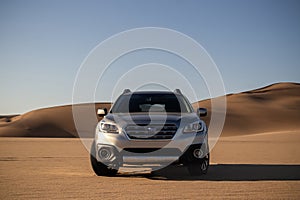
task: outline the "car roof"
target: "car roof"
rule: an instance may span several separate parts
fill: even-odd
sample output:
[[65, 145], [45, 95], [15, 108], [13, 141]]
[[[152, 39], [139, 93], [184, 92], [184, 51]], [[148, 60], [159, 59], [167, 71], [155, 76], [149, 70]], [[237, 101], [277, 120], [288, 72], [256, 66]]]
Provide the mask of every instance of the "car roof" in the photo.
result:
[[180, 95], [180, 94], [169, 91], [137, 91], [133, 92], [128, 92], [122, 95], [126, 95], [139, 94], [171, 94]]

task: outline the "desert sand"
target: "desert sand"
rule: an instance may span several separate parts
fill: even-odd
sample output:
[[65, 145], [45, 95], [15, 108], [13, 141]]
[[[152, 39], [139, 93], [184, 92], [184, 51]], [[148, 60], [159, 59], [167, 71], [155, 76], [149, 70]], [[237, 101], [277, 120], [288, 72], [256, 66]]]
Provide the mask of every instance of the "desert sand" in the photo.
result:
[[97, 177], [92, 171], [89, 161], [89, 154], [78, 138], [0, 138], [0, 199], [60, 199], [64, 198], [77, 199], [204, 199], [282, 199], [300, 199], [300, 143], [299, 131], [293, 132], [274, 132], [244, 136], [224, 137], [220, 139], [211, 154], [211, 165], [208, 174], [198, 177], [190, 177], [185, 168], [173, 168], [152, 176], [147, 170], [122, 168], [121, 173], [114, 177]]
[[[0, 199], [61, 199], [65, 198], [82, 199], [204, 199], [300, 199], [300, 127], [299, 123], [300, 115], [300, 84], [294, 83], [280, 83], [258, 89], [237, 94], [227, 95], [227, 110], [225, 126], [220, 138], [211, 153], [211, 165], [207, 174], [199, 177], [189, 176], [185, 167], [173, 168], [152, 175], [148, 169], [128, 168], [121, 168], [120, 173], [115, 177], [97, 177], [92, 171], [89, 160], [89, 153], [79, 139], [73, 122], [71, 106], [64, 106], [41, 109], [16, 116], [0, 116], [0, 137], [0, 154]], [[209, 124], [210, 108], [210, 102], [208, 100], [199, 102], [200, 107], [208, 107], [209, 114], [205, 119]], [[99, 107], [110, 107], [109, 103], [95, 105], [95, 110]], [[91, 124], [91, 135], [92, 137], [95, 124]]]

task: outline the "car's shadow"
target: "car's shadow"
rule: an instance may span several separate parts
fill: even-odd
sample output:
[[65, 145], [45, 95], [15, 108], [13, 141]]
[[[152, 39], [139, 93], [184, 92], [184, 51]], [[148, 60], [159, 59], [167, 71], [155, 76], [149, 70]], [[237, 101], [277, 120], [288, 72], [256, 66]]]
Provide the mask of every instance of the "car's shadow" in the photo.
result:
[[281, 165], [259, 164], [219, 164], [215, 165], [211, 165], [207, 174], [200, 176], [190, 176], [185, 167], [169, 167], [165, 170], [162, 170], [156, 173], [146, 174], [121, 174], [118, 176], [125, 177], [143, 177], [155, 180], [184, 180], [184, 181], [188, 180], [192, 181], [197, 180], [222, 181], [251, 181], [274, 180], [278, 181], [295, 180], [300, 180], [300, 165]]

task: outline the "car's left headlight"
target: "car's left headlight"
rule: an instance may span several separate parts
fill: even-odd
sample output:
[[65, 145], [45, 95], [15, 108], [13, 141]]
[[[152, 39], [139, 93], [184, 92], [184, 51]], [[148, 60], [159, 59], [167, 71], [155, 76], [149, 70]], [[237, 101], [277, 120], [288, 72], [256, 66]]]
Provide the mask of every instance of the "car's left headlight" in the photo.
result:
[[198, 122], [194, 122], [189, 124], [184, 127], [183, 132], [186, 133], [195, 133], [200, 132], [204, 130], [204, 126], [206, 125], [202, 124], [204, 123], [200, 121]]

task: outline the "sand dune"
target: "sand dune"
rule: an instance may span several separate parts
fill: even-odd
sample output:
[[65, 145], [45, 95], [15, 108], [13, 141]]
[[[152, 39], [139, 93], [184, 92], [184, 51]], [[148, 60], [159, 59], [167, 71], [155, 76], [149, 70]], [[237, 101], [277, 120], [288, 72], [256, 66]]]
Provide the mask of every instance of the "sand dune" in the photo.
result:
[[[230, 136], [261, 133], [264, 132], [300, 130], [300, 84], [296, 83], [278, 83], [280, 84], [275, 84], [262, 88], [236, 94], [230, 94], [226, 96], [227, 104], [227, 110], [225, 123], [222, 136]], [[210, 111], [210, 100], [206, 100], [198, 103], [200, 107], [207, 107], [209, 111]], [[209, 117], [204, 118], [209, 124], [210, 112], [208, 116]]]
[[[273, 131], [287, 131], [300, 130], [299, 122], [300, 116], [300, 84], [296, 83], [278, 83], [262, 88], [236, 94], [231, 94], [227, 95], [227, 111], [225, 125], [221, 136], [229, 136], [251, 134]], [[0, 136], [17, 137], [78, 137], [76, 129], [74, 125], [72, 113], [72, 106], [61, 106], [49, 108], [41, 109], [29, 112], [19, 116], [0, 116]], [[92, 137], [96, 123], [90, 123], [85, 131], [87, 137]], [[206, 107], [210, 112], [210, 100], [205, 100], [198, 103], [201, 107]], [[110, 103], [96, 103], [95, 110], [100, 107], [110, 108]], [[209, 111], [209, 115], [203, 119], [209, 123], [210, 115]], [[88, 104], [78, 105], [83, 107]]]
[[[19, 116], [14, 116], [9, 119], [9, 122], [5, 121], [0, 121], [0, 136], [13, 137], [78, 137], [78, 136], [73, 119], [72, 110], [72, 106], [57, 106], [59, 107], [54, 107], [36, 110], [29, 112]], [[110, 103], [99, 103], [95, 105], [95, 116], [96, 114], [96, 109], [101, 107], [102, 108], [110, 108]], [[93, 135], [96, 124], [91, 124], [90, 129], [91, 135]], [[85, 106], [90, 106], [90, 104], [81, 104], [76, 106], [84, 109]]]

